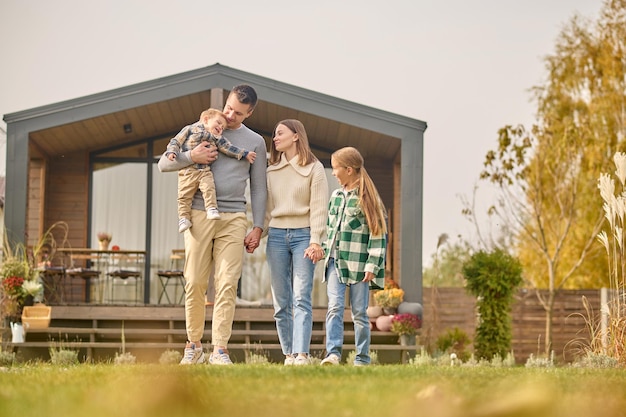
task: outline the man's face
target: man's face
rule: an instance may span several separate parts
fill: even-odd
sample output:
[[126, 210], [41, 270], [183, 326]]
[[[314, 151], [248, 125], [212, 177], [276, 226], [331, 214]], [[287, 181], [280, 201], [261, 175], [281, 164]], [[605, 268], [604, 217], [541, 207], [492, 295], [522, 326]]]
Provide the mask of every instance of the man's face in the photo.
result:
[[235, 94], [230, 94], [227, 99], [223, 112], [226, 117], [226, 125], [228, 129], [235, 129], [239, 128], [243, 121], [252, 114], [252, 110], [250, 105], [240, 103], [237, 98]]

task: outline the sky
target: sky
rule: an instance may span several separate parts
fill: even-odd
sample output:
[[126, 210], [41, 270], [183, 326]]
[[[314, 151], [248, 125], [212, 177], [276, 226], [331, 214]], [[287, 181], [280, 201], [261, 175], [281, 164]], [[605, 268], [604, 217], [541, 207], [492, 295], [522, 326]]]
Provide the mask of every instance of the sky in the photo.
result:
[[[450, 236], [449, 245], [462, 239], [472, 242], [476, 237], [475, 227], [461, 214], [463, 197], [470, 200], [477, 184], [476, 207], [481, 214], [495, 199], [494, 191], [478, 180], [485, 154], [497, 145], [497, 130], [507, 125], [533, 124], [536, 106], [528, 89], [544, 83], [546, 76], [544, 57], [553, 53], [558, 35], [575, 14], [597, 20], [602, 0], [385, 0], [318, 0], [304, 3], [291, 0], [243, 0], [217, 3], [205, 0], [110, 0], [102, 3], [79, 0], [0, 0], [0, 32], [2, 60], [0, 67], [0, 116], [212, 65], [217, 63], [247, 72], [426, 122], [428, 126], [424, 136], [423, 261], [426, 267], [431, 261], [441, 234]], [[0, 176], [5, 172], [6, 123], [0, 121]], [[482, 229], [489, 228], [485, 216], [478, 215]]]

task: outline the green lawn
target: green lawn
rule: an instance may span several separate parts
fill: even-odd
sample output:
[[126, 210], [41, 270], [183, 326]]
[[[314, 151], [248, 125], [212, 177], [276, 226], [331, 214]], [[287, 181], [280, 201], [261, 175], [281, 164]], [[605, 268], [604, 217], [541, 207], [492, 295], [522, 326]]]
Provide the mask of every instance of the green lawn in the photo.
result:
[[357, 368], [350, 366], [328, 367], [286, 367], [279, 365], [237, 365], [229, 367], [202, 365], [186, 367], [175, 365], [82, 365], [67, 367], [39, 364], [3, 368], [0, 372], [0, 416], [23, 417], [38, 416], [86, 417], [113, 416], [155, 417], [176, 416], [283, 417], [302, 416], [465, 416], [576, 416], [626, 416], [626, 371], [615, 369], [610, 370], [563, 368], [515, 368], [391, 365]]

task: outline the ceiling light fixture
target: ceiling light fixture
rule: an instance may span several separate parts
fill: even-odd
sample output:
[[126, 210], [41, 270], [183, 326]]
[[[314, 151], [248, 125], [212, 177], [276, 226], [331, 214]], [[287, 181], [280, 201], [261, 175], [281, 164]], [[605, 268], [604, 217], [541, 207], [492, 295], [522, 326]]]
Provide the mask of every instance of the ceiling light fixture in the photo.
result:
[[132, 132], [132, 125], [129, 123], [123, 125], [124, 132], [127, 133], [127, 134]]

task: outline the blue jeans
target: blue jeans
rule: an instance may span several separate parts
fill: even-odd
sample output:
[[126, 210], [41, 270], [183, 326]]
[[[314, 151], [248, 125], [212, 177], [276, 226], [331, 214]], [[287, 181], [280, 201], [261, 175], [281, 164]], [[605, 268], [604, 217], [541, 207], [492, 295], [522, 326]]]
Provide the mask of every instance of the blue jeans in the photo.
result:
[[326, 317], [326, 347], [327, 355], [335, 354], [341, 358], [344, 335], [344, 324], [343, 320], [344, 314], [346, 287], [349, 287], [349, 293], [352, 317], [355, 333], [356, 358], [354, 363], [369, 364], [371, 360], [369, 355], [370, 337], [370, 325], [367, 313], [369, 298], [369, 283], [362, 282], [350, 285], [344, 284], [339, 281], [338, 272], [333, 258], [330, 258], [326, 272], [328, 303], [328, 309]]
[[284, 355], [289, 355], [297, 353], [309, 353], [312, 328], [312, 293], [315, 264], [309, 259], [304, 257], [304, 253], [310, 242], [310, 228], [284, 229], [269, 227], [266, 254], [270, 270], [274, 312], [274, 316], [280, 343]]

